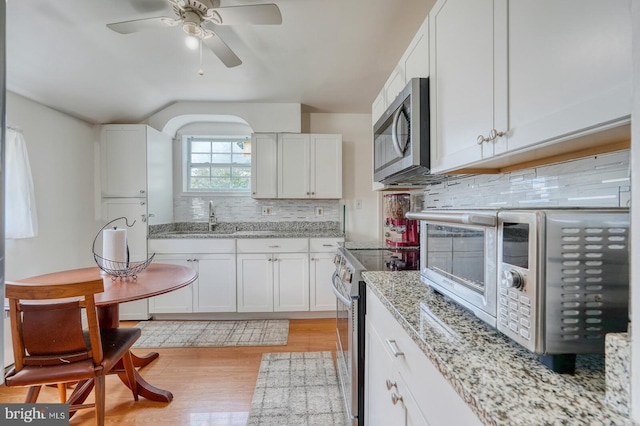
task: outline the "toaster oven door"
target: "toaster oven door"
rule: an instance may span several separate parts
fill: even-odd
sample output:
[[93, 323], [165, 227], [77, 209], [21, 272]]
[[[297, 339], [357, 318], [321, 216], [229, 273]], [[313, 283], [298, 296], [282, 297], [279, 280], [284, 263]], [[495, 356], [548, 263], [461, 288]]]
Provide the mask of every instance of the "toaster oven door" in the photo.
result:
[[494, 327], [496, 326], [496, 305], [497, 277], [496, 273], [497, 247], [497, 211], [424, 211], [416, 214], [421, 220], [420, 238], [421, 242], [421, 277], [422, 281], [469, 309], [477, 316]]

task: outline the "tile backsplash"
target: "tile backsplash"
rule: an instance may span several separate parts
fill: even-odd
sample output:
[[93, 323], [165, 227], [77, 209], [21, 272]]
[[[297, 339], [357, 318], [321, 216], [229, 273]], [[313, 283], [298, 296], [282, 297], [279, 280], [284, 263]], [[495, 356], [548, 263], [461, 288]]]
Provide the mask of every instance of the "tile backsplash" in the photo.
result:
[[[263, 200], [252, 199], [251, 197], [231, 196], [226, 197], [222, 196], [210, 197], [203, 196], [201, 197], [182, 197], [174, 200], [174, 222], [180, 222], [207, 221], [208, 217], [209, 200], [213, 201], [215, 215], [220, 222], [289, 222], [293, 221], [324, 222], [328, 221], [341, 222], [341, 206], [339, 200], [279, 200], [275, 199]], [[263, 207], [267, 208], [270, 214], [263, 216]]]
[[623, 151], [513, 172], [490, 175], [478, 175], [455, 178], [427, 187], [424, 192], [423, 208], [523, 208], [572, 207], [630, 207], [630, 152]]

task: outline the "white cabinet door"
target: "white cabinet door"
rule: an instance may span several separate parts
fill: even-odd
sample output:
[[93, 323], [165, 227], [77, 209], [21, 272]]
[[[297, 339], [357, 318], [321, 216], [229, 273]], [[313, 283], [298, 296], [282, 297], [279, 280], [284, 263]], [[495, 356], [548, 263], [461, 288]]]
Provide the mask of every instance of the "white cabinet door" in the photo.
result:
[[274, 299], [273, 304], [273, 310], [276, 312], [291, 311], [309, 311], [309, 257], [307, 253], [279, 253], [273, 255], [273, 268], [274, 284], [273, 295]]
[[336, 199], [342, 198], [342, 136], [333, 134], [310, 134], [310, 182], [311, 198]]
[[331, 281], [332, 274], [335, 270], [335, 266], [333, 262], [334, 253], [310, 253], [310, 281], [309, 285], [310, 293], [310, 311], [335, 311], [336, 307], [336, 297], [332, 290]]
[[432, 10], [429, 16], [430, 63], [431, 139], [431, 167], [434, 172], [466, 165], [493, 155], [493, 143], [489, 142], [477, 144], [478, 136], [482, 135], [488, 138], [494, 123], [494, 0], [441, 0]]
[[276, 198], [278, 189], [277, 178], [277, 162], [278, 158], [277, 153], [277, 135], [273, 133], [263, 134], [252, 134], [251, 177], [252, 187], [251, 189], [253, 198]]
[[[149, 309], [149, 313], [185, 313], [192, 312], [193, 301], [192, 291], [194, 285], [197, 285], [197, 280], [196, 282], [176, 290], [157, 296], [152, 297], [148, 299]], [[193, 262], [192, 258], [183, 254], [178, 255], [164, 254], [157, 254], [154, 259], [155, 262], [160, 263], [174, 264], [193, 268]]]
[[403, 64], [398, 64], [388, 79], [384, 86], [385, 98], [387, 101], [387, 105], [391, 105], [398, 95], [403, 89], [406, 82]]
[[101, 188], [103, 197], [146, 197], [147, 183], [146, 154], [146, 125], [106, 125], [101, 127]]
[[372, 127], [386, 110], [387, 106], [386, 102], [384, 89], [382, 89], [372, 104]]
[[389, 354], [387, 346], [380, 336], [373, 322], [367, 321], [366, 328], [366, 352], [365, 357], [366, 375], [365, 384], [366, 388], [365, 395], [365, 419], [367, 425], [372, 426], [406, 425], [406, 413], [403, 404], [393, 404], [391, 398], [393, 392], [397, 393], [397, 388], [394, 384], [393, 375], [393, 357]]
[[[146, 198], [104, 198], [102, 202], [102, 219], [107, 222], [124, 216], [128, 221], [120, 220], [112, 224], [118, 228], [127, 230], [127, 239], [130, 261], [143, 261], [147, 259], [147, 205]], [[102, 247], [96, 247], [96, 250], [100, 255]], [[133, 224], [133, 227], [127, 227], [126, 221], [129, 225]]]
[[172, 140], [170, 136], [149, 127], [147, 127], [147, 181], [148, 219], [150, 225], [173, 223], [174, 219], [173, 212], [173, 173], [172, 150]]
[[311, 198], [310, 179], [310, 146], [308, 134], [280, 134], [278, 137], [278, 198]]
[[256, 253], [252, 254], [237, 254], [237, 294], [238, 312], [273, 312], [273, 254], [263, 253]]
[[199, 274], [197, 284], [193, 289], [193, 312], [236, 312], [236, 263], [235, 254], [201, 254], [192, 256], [196, 262]]
[[597, 0], [577, 0], [563, 1], [543, 0], [534, 2], [508, 1], [508, 32], [505, 36], [509, 44], [499, 48], [507, 50], [508, 64], [500, 65], [508, 68], [508, 98], [503, 101], [508, 104], [508, 123], [498, 124], [497, 130], [505, 131], [506, 135], [496, 141], [496, 152], [513, 151], [562, 137], [567, 138], [584, 132], [591, 133], [627, 120], [631, 111], [632, 79], [631, 46], [631, 20], [629, 16], [629, 1], [615, 0], [604, 2]]
[[412, 78], [423, 78], [429, 76], [429, 33], [428, 29], [429, 19], [427, 17], [417, 32], [402, 58], [401, 62], [403, 65], [405, 73], [405, 80], [407, 84]]

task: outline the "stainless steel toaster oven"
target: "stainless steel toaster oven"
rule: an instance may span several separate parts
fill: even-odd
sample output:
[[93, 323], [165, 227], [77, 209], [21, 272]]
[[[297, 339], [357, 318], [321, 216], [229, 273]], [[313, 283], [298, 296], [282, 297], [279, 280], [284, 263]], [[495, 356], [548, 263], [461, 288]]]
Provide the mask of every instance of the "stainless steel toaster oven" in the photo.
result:
[[575, 355], [585, 353], [603, 353], [605, 334], [612, 332], [627, 331], [629, 316], [629, 209], [604, 209], [560, 208], [556, 209], [520, 210], [507, 209], [489, 210], [427, 210], [417, 213], [408, 213], [407, 217], [421, 220], [421, 278], [423, 282], [470, 310], [477, 316], [513, 340], [539, 356], [540, 360], [555, 371], [571, 372], [575, 364]]

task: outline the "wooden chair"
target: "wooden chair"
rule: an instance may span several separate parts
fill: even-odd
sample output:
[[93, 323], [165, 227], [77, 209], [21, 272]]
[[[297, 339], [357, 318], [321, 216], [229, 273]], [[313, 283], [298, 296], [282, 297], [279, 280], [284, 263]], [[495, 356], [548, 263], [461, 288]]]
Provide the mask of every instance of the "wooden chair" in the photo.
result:
[[[5, 295], [9, 302], [13, 349], [15, 364], [5, 375], [5, 385], [10, 386], [30, 386], [25, 402], [35, 404], [42, 385], [59, 385], [61, 398], [66, 397], [66, 383], [78, 381], [78, 387], [83, 386], [87, 395], [91, 390], [91, 386], [95, 384], [95, 404], [75, 404], [74, 393], [69, 400], [71, 415], [80, 408], [96, 407], [96, 425], [103, 425], [105, 413], [105, 376], [117, 365], [123, 367], [135, 400], [138, 400], [134, 369], [130, 349], [142, 332], [137, 328], [117, 328], [100, 330], [98, 321], [94, 295], [103, 291], [102, 277], [91, 281], [39, 285], [7, 282], [5, 286]], [[88, 327], [83, 329], [81, 309], [85, 307]]]

